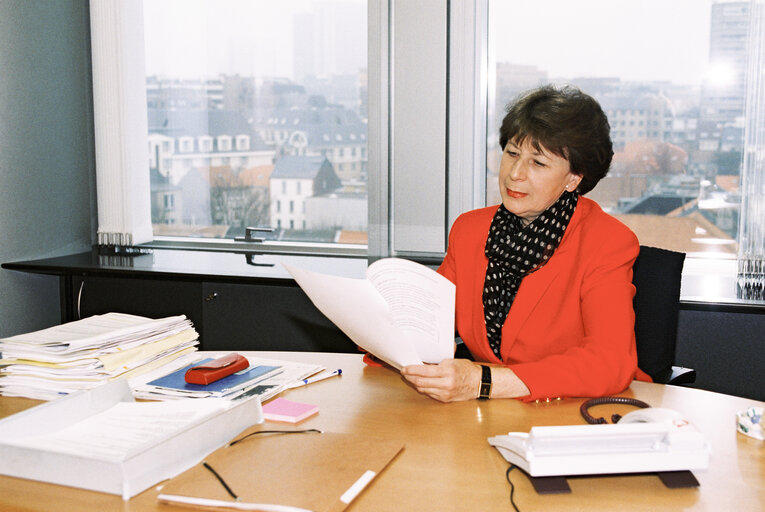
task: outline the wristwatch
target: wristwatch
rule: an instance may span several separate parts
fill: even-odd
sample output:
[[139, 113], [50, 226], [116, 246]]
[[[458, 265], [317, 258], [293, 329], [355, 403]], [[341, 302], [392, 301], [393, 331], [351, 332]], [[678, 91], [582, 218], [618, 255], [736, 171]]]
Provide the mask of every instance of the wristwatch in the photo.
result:
[[479, 391], [479, 399], [486, 399], [490, 398], [491, 389], [492, 385], [491, 378], [491, 370], [489, 366], [484, 365], [480, 365], [482, 370], [482, 374], [481, 383]]

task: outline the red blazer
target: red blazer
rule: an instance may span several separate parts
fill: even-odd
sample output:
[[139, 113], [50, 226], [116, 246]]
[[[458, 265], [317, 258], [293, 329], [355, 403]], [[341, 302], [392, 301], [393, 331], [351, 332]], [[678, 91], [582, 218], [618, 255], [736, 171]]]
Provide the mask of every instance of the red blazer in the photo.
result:
[[493, 354], [487, 340], [482, 299], [482, 291], [488, 262], [484, 250], [490, 225], [498, 205], [463, 213], [455, 222], [450, 233], [447, 254], [438, 271], [456, 285], [456, 329], [476, 361], [501, 363], [512, 369], [531, 391], [524, 401], [568, 396], [585, 397], [602, 396], [623, 391], [633, 379], [650, 381], [650, 377], [637, 368], [634, 326], [632, 267], [640, 249], [637, 237], [625, 226], [604, 212], [594, 201], [581, 197], [558, 248], [545, 266], [524, 278], [502, 330], [501, 361]]

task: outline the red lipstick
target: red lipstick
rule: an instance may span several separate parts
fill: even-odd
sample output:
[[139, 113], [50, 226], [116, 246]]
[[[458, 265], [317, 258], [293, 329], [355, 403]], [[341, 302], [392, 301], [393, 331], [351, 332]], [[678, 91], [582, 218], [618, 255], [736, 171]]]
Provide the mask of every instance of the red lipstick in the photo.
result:
[[514, 191], [510, 189], [506, 189], [506, 192], [508, 196], [512, 198], [519, 199], [526, 197], [529, 194]]

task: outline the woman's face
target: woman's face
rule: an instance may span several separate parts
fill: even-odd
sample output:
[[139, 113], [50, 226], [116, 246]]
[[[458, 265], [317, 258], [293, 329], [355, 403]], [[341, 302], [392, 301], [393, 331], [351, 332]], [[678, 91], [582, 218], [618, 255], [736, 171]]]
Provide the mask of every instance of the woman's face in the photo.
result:
[[574, 191], [583, 177], [571, 173], [569, 162], [542, 147], [538, 152], [528, 140], [519, 146], [515, 141], [509, 141], [504, 149], [499, 172], [499, 187], [503, 205], [508, 210], [521, 218], [524, 225], [528, 225], [557, 200], [565, 190]]

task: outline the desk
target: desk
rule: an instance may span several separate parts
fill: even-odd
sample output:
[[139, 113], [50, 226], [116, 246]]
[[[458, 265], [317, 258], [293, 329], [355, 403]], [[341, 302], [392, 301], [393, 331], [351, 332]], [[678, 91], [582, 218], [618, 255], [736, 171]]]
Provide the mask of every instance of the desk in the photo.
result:
[[[511, 399], [442, 404], [416, 393], [391, 369], [364, 366], [358, 354], [258, 352], [256, 356], [324, 364], [328, 368], [343, 368], [343, 376], [284, 392], [281, 396], [320, 405], [320, 413], [298, 425], [332, 432], [357, 433], [402, 441], [406, 448], [380, 476], [352, 504], [351, 511], [511, 511], [505, 472], [508, 465], [496, 449], [488, 445], [487, 437], [512, 431], [526, 431], [533, 425], [557, 425], [583, 423], [578, 411], [582, 400], [569, 399], [553, 403], [527, 404]], [[655, 475], [586, 477], [569, 479], [572, 494], [537, 496], [524, 474], [514, 470], [510, 476], [516, 486], [515, 501], [522, 512], [584, 510], [761, 510], [765, 499], [765, 444], [735, 432], [734, 412], [765, 403], [687, 388], [635, 382], [621, 395], [635, 397], [655, 406], [673, 408], [683, 413], [702, 430], [713, 448], [709, 470], [694, 472], [701, 485], [698, 489], [666, 489]], [[184, 509], [156, 504], [157, 489], [150, 489], [126, 503], [120, 497], [0, 476], [0, 510], [57, 511], [171, 511]], [[36, 404], [31, 400], [2, 397], [0, 401], [0, 417]], [[613, 412], [626, 413], [631, 407], [603, 406], [590, 408], [592, 413], [607, 416]], [[276, 426], [268, 422], [253, 429]]]

